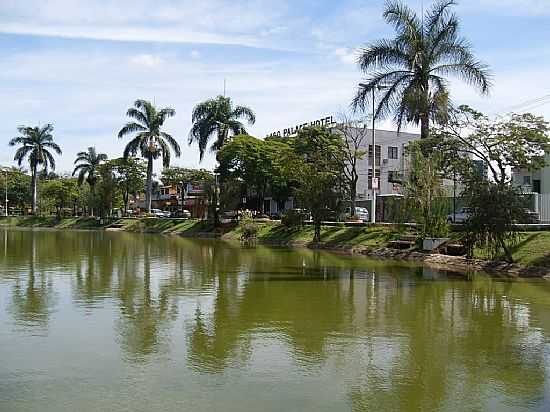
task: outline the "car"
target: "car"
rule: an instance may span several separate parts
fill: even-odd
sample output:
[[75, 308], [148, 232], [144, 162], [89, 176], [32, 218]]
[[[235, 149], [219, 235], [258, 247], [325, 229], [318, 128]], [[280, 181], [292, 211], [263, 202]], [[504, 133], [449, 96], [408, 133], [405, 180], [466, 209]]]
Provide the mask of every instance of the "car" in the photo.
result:
[[170, 212], [161, 210], [159, 209], [151, 209], [151, 214], [158, 218], [165, 218], [170, 217]]
[[170, 216], [176, 218], [181, 218], [188, 219], [192, 217], [191, 213], [189, 210], [183, 209], [184, 210], [180, 210], [172, 212]]
[[[355, 207], [355, 217], [366, 223], [370, 221], [370, 217], [368, 209], [361, 207]], [[351, 207], [347, 207], [345, 210], [344, 219], [350, 219], [351, 217]]]
[[457, 209], [454, 214], [452, 213], [447, 216], [447, 222], [450, 223], [465, 223], [472, 215], [472, 209], [468, 207], [463, 207], [458, 209]]

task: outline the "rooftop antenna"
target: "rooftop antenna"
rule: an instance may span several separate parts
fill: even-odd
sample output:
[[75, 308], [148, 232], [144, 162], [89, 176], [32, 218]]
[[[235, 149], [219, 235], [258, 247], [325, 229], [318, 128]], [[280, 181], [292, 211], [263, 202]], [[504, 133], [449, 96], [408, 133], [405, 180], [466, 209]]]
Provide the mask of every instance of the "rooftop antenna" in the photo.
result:
[[226, 78], [224, 78], [223, 94], [224, 97], [226, 97]]

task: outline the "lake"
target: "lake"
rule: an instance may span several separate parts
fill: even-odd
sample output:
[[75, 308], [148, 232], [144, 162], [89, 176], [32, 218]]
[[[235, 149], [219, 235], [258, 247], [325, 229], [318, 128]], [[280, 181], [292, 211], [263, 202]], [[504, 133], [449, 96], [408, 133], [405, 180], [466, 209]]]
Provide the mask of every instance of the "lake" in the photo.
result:
[[480, 274], [463, 275], [448, 273], [412, 264], [353, 257], [303, 249], [248, 247], [221, 241], [113, 232], [0, 229], [0, 412], [37, 411], [264, 411], [550, 411], [550, 282], [497, 279]]

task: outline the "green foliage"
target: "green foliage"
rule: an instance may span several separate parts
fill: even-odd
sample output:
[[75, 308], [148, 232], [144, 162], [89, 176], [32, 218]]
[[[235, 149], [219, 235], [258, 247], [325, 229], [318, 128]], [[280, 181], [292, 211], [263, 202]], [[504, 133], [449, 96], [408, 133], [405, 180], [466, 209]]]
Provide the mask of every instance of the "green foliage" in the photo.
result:
[[341, 178], [344, 165], [342, 137], [323, 128], [315, 127], [307, 127], [300, 130], [295, 138], [290, 140], [295, 153], [286, 161], [289, 172], [298, 183], [295, 192], [301, 205], [310, 211], [315, 228], [314, 241], [319, 243], [321, 222], [329, 216], [338, 206], [338, 202], [341, 195]]
[[410, 161], [411, 175], [405, 185], [406, 201], [407, 205], [412, 211], [416, 221], [420, 226], [420, 238], [444, 237], [448, 234], [447, 213], [447, 205], [445, 199], [445, 194], [442, 185], [442, 180], [441, 173], [443, 156], [438, 152], [434, 152], [427, 155], [422, 152], [421, 143], [412, 143], [408, 146], [408, 150]]
[[396, 36], [392, 39], [378, 41], [370, 44], [361, 51], [358, 61], [361, 70], [369, 77], [361, 84], [353, 101], [353, 105], [357, 108], [365, 109], [370, 106], [373, 92], [379, 95], [376, 113], [377, 118], [393, 114], [399, 129], [405, 121], [421, 126], [421, 136], [426, 139], [429, 134], [429, 123], [434, 122], [442, 124], [446, 122], [449, 103], [449, 83], [446, 77], [450, 75], [461, 78], [467, 83], [474, 86], [483, 93], [488, 93], [490, 86], [490, 76], [487, 66], [476, 60], [469, 44], [459, 33], [459, 20], [451, 10], [454, 1], [441, 0], [434, 3], [422, 17], [418, 15], [406, 5], [395, 1], [387, 2], [384, 14], [385, 21], [395, 28]]
[[259, 209], [263, 209], [263, 200], [268, 190], [277, 201], [284, 202], [291, 194], [291, 183], [288, 178], [285, 159], [293, 154], [293, 149], [288, 143], [274, 140], [262, 140], [246, 135], [240, 135], [235, 137], [218, 151], [218, 155], [220, 179], [222, 183], [232, 180], [240, 181], [247, 189], [258, 197]]
[[[7, 179], [8, 201], [8, 208], [23, 209], [30, 206], [32, 198], [31, 191], [31, 177], [22, 171], [16, 168], [7, 169]], [[0, 178], [0, 197], [2, 205], [4, 205], [5, 195], [5, 182], [6, 172], [2, 171]]]
[[159, 110], [150, 102], [143, 100], [136, 100], [133, 107], [128, 109], [127, 116], [134, 120], [128, 123], [118, 132], [118, 137], [121, 138], [127, 135], [134, 135], [132, 139], [126, 146], [124, 150], [124, 158], [126, 159], [139, 153], [143, 158], [147, 160], [146, 193], [146, 201], [148, 213], [150, 212], [151, 204], [153, 169], [153, 161], [162, 157], [163, 167], [169, 167], [171, 158], [171, 150], [178, 158], [181, 154], [181, 150], [179, 145], [175, 139], [169, 134], [161, 130], [166, 119], [175, 115], [175, 110], [171, 108], [164, 108]]
[[473, 256], [474, 248], [478, 248], [484, 251], [489, 258], [494, 259], [503, 256], [506, 261], [513, 262], [513, 248], [520, 242], [520, 234], [515, 224], [526, 220], [525, 202], [517, 188], [508, 184], [499, 184], [478, 178], [468, 180], [463, 196], [473, 211], [472, 216], [466, 221], [464, 240], [467, 246], [469, 257]]
[[144, 189], [145, 185], [147, 167], [145, 165], [141, 160], [134, 157], [125, 158], [120, 158], [114, 159], [108, 162], [110, 166], [117, 189], [121, 195], [125, 215], [128, 208], [129, 200], [129, 195], [136, 197], [138, 193]]
[[529, 113], [521, 114], [514, 114], [494, 120], [464, 105], [450, 112], [449, 121], [445, 126], [434, 130], [432, 134], [437, 144], [437, 150], [444, 153], [451, 159], [459, 159], [457, 163], [464, 165], [472, 163], [465, 161], [465, 153], [472, 155], [474, 159], [481, 160], [491, 172], [491, 176], [496, 183], [503, 184], [509, 183], [510, 176], [508, 172], [511, 169], [522, 169], [537, 170], [546, 166], [544, 154], [550, 151], [550, 124], [542, 118]]
[[80, 193], [79, 190], [79, 186], [76, 179], [70, 178], [60, 178], [56, 179], [44, 181], [42, 185], [42, 194], [41, 209], [48, 209], [50, 204], [55, 207], [57, 216], [60, 217], [63, 215], [63, 209], [68, 208], [74, 208], [79, 198]]
[[160, 180], [162, 181], [163, 185], [173, 185], [175, 186], [183, 184], [185, 186], [190, 183], [195, 183], [212, 184], [214, 180], [214, 175], [209, 171], [205, 169], [192, 169], [172, 166], [163, 169]]
[[38, 180], [38, 167], [41, 166], [44, 171], [55, 169], [55, 160], [52, 153], [61, 154], [61, 149], [53, 140], [53, 127], [50, 123], [45, 126], [41, 127], [28, 127], [22, 126], [18, 128], [20, 136], [13, 138], [9, 143], [10, 146], [20, 146], [15, 153], [14, 159], [20, 167], [24, 160], [28, 159], [31, 171], [31, 201], [33, 214], [36, 214], [37, 210]]
[[283, 214], [281, 218], [281, 222], [284, 226], [289, 227], [298, 227], [302, 226], [304, 222], [307, 218], [307, 213], [302, 209], [290, 209]]
[[241, 240], [248, 241], [255, 239], [257, 235], [259, 230], [259, 226], [254, 220], [251, 213], [247, 211], [244, 211], [239, 222], [239, 226], [241, 233]]
[[239, 119], [243, 118], [250, 124], [255, 124], [255, 114], [251, 109], [245, 106], [233, 106], [231, 98], [223, 96], [218, 96], [217, 98], [207, 100], [196, 105], [193, 110], [192, 115], [192, 127], [189, 136], [189, 144], [196, 142], [199, 147], [201, 161], [207, 148], [209, 140], [216, 135], [216, 139], [211, 148], [214, 151], [219, 151], [232, 135], [247, 134], [244, 126]]

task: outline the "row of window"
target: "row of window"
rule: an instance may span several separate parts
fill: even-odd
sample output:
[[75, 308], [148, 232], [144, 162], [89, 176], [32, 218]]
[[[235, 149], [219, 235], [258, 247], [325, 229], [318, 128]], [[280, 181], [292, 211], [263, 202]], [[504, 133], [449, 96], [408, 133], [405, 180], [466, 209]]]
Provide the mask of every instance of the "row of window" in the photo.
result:
[[[387, 149], [387, 158], [390, 159], [398, 159], [398, 147], [392, 146], [388, 146]], [[376, 146], [376, 164], [378, 165], [380, 164], [381, 154], [381, 146], [377, 145]], [[372, 158], [373, 154], [372, 145], [368, 145], [368, 151], [369, 163], [372, 164]]]

